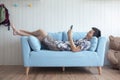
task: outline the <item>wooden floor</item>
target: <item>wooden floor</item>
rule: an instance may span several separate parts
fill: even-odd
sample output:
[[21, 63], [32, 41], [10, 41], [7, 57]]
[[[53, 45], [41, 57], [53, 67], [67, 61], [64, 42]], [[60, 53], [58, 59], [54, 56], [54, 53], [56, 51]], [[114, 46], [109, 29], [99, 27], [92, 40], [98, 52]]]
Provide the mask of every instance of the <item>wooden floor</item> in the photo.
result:
[[[119, 70], [115, 70], [108, 67], [104, 67], [103, 70], [103, 71], [102, 75], [98, 75], [97, 70], [97, 68], [66, 68], [65, 72], [62, 72], [62, 68], [32, 68], [32, 70], [30, 72], [29, 76], [29, 80], [120, 80], [120, 72]], [[0, 80], [25, 80], [25, 70], [23, 66], [0, 66]]]

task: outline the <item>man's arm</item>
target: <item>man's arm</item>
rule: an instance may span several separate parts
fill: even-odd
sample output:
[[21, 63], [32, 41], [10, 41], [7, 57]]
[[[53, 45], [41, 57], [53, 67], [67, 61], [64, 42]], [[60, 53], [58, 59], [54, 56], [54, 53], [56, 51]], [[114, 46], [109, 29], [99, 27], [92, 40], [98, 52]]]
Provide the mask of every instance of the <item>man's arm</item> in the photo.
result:
[[68, 32], [68, 39], [70, 42], [71, 50], [74, 52], [79, 52], [81, 50], [80, 46], [76, 46], [73, 41], [72, 36], [72, 31], [71, 28]]

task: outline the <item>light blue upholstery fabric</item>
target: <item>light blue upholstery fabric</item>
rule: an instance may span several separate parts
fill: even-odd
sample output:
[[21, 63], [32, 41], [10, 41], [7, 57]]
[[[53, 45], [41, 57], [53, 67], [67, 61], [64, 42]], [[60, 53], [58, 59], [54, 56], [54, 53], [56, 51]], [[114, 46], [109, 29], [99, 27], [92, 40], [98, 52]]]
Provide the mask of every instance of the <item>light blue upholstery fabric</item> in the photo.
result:
[[106, 46], [107, 39], [104, 37], [99, 37], [98, 41], [98, 45], [96, 51], [98, 55], [99, 63], [100, 61], [100, 66], [103, 66], [104, 64], [104, 59]]
[[[73, 35], [73, 40], [77, 40], [82, 39], [86, 36], [87, 33], [85, 32], [73, 32], [72, 37]], [[63, 32], [63, 41], [68, 41], [68, 37], [67, 32]]]
[[91, 46], [89, 50], [91, 51], [95, 51], [97, 47], [98, 42], [98, 38], [96, 37], [92, 37], [91, 41], [90, 39], [91, 43]]
[[[22, 36], [21, 39], [21, 43], [23, 58], [25, 68], [26, 67], [53, 67], [72, 67], [89, 66], [102, 66], [104, 65], [104, 61], [105, 51], [107, 39], [104, 37], [102, 37], [98, 38], [97, 47], [95, 50], [91, 51], [92, 50], [88, 51], [73, 52], [69, 51], [57, 51], [43, 50], [35, 51], [31, 51], [30, 46], [28, 43], [28, 37], [26, 36]], [[57, 36], [54, 37], [60, 40], [62, 39], [63, 40], [67, 40], [64, 34], [63, 36], [60, 35], [59, 37]], [[77, 35], [77, 33], [75, 33], [76, 35], [74, 35], [76, 40], [77, 39], [81, 37], [78, 36]], [[82, 38], [86, 35], [84, 34], [80, 36], [82, 37], [81, 38]], [[54, 33], [53, 34], [54, 36]]]
[[28, 41], [28, 36], [22, 36], [21, 38], [21, 42], [22, 46], [21, 44], [22, 53], [24, 64], [24, 66], [29, 66], [30, 65], [29, 60], [29, 55], [31, 51]]
[[28, 39], [29, 44], [32, 49], [32, 50], [37, 51], [39, 51], [41, 49], [41, 45], [40, 42], [37, 37], [31, 36], [29, 36]]
[[54, 67], [64, 66], [68, 67], [70, 66], [74, 67], [73, 66], [75, 67], [82, 66], [94, 66], [92, 65], [97, 66], [101, 63], [98, 62], [98, 56], [96, 52], [86, 51], [77, 52], [75, 53], [76, 52], [66, 51], [55, 51], [45, 50], [41, 50], [37, 52], [33, 51], [30, 53], [30, 65], [33, 66], [37, 66], [35, 65], [45, 67], [45, 66], [49, 67], [53, 67], [56, 66]]
[[49, 31], [48, 35], [53, 37], [54, 39], [59, 40], [61, 41], [62, 39], [62, 32], [50, 33]]

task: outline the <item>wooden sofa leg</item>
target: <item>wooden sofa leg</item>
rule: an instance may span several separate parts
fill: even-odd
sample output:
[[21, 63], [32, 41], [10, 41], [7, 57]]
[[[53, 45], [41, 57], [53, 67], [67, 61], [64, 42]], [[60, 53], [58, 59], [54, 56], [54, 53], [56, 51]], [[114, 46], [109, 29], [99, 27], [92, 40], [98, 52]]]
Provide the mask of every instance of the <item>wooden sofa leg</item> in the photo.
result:
[[103, 74], [102, 73], [102, 67], [98, 67], [97, 66], [99, 75]]
[[64, 72], [65, 71], [65, 67], [62, 67], [62, 71]]
[[30, 67], [26, 67], [26, 79], [24, 80], [28, 80], [28, 78]]

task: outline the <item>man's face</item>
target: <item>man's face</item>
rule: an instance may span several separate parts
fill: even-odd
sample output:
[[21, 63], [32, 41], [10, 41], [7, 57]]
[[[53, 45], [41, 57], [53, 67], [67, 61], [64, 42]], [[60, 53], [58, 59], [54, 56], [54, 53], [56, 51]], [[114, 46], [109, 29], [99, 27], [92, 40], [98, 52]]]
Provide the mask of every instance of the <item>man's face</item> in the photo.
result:
[[90, 40], [92, 38], [95, 31], [94, 30], [90, 30], [87, 34], [87, 36]]

